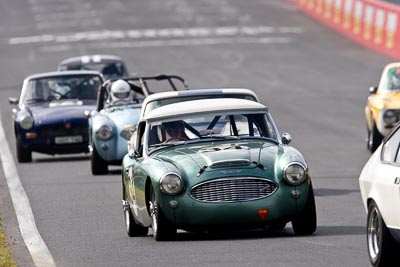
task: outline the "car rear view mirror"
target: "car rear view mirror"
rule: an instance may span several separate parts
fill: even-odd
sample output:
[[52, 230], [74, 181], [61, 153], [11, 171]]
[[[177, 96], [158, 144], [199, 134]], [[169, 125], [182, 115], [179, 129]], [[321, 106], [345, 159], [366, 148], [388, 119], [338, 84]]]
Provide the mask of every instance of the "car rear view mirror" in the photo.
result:
[[376, 86], [371, 86], [369, 89], [370, 94], [376, 94], [378, 87]]
[[283, 133], [281, 139], [282, 139], [282, 143], [286, 145], [288, 145], [292, 140], [292, 138], [290, 134], [288, 133]]
[[20, 100], [16, 97], [9, 97], [9, 104], [14, 105], [18, 105], [19, 101]]

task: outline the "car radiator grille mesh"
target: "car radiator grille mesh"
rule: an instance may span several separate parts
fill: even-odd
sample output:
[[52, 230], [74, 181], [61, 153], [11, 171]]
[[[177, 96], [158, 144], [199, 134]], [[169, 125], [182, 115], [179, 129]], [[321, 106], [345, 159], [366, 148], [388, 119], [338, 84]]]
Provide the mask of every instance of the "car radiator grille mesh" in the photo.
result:
[[277, 187], [276, 183], [270, 180], [258, 178], [246, 177], [241, 178], [233, 177], [231, 178], [226, 178], [214, 180], [194, 186], [190, 191], [190, 195], [193, 199], [204, 202], [232, 202], [256, 200], [258, 199], [267, 197], [276, 191]]

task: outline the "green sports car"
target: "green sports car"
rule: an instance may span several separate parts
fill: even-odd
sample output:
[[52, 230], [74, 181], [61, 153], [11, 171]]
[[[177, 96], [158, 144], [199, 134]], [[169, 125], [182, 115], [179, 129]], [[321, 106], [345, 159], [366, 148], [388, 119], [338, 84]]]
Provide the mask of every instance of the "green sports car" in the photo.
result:
[[236, 229], [261, 228], [283, 229], [288, 222], [292, 223], [294, 233], [298, 235], [310, 235], [316, 230], [317, 223], [314, 193], [307, 163], [300, 152], [289, 145], [291, 138], [286, 132], [281, 137], [267, 108], [262, 104], [250, 100], [222, 98], [189, 101], [166, 105], [152, 110], [141, 119], [134, 130], [129, 146], [129, 153], [123, 158], [122, 169], [123, 206], [128, 236], [146, 236], [151, 226], [155, 240], [159, 241], [176, 239], [177, 229], [189, 231], [205, 231], [231, 228]]

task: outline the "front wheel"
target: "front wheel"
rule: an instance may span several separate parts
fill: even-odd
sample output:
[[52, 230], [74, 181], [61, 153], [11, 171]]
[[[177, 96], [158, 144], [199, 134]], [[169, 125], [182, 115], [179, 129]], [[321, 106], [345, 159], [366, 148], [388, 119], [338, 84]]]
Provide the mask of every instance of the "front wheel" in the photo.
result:
[[170, 222], [168, 220], [163, 213], [156, 199], [155, 193], [153, 188], [151, 188], [150, 197], [151, 195], [150, 206], [150, 213], [152, 220], [152, 227], [154, 239], [157, 241], [163, 241], [174, 240], [176, 237], [177, 228]]
[[126, 198], [125, 187], [123, 184], [123, 194], [124, 212], [124, 216], [127, 234], [131, 237], [137, 237], [146, 236], [148, 233], [148, 227], [144, 227], [140, 225], [137, 224], [134, 219], [133, 216], [129, 203]]
[[25, 162], [31, 162], [32, 160], [32, 153], [29, 149], [25, 148], [21, 145], [20, 141], [17, 140], [16, 145], [16, 150], [18, 162], [22, 163]]
[[371, 264], [375, 267], [389, 266], [396, 261], [396, 251], [398, 247], [390, 233], [387, 228], [383, 220], [379, 210], [375, 202], [371, 201], [368, 207], [367, 224], [367, 238], [368, 252]]
[[93, 143], [93, 148], [92, 153], [90, 158], [91, 160], [91, 170], [93, 175], [98, 175], [107, 174], [108, 170], [108, 166], [107, 162], [102, 159], [98, 153], [96, 148], [94, 144]]
[[375, 152], [375, 151], [379, 146], [381, 143], [383, 139], [383, 137], [378, 130], [374, 120], [372, 120], [371, 126], [372, 126], [370, 131], [368, 128], [367, 145], [367, 146], [371, 153]]
[[296, 235], [309, 235], [315, 232], [317, 225], [316, 209], [315, 202], [314, 194], [312, 185], [310, 184], [309, 190], [306, 203], [302, 211], [296, 215], [295, 219], [293, 220], [292, 221], [292, 227]]

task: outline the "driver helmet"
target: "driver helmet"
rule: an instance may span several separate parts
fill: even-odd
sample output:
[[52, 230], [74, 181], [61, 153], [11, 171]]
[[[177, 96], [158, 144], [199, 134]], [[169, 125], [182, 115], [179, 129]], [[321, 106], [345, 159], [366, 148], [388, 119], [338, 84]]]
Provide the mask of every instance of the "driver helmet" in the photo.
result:
[[398, 67], [397, 69], [393, 69], [391, 72], [392, 76], [391, 74], [391, 81], [394, 89], [400, 89], [400, 70]]
[[111, 85], [111, 94], [110, 92], [111, 98], [111, 104], [117, 104], [128, 103], [132, 101], [131, 90], [130, 85], [124, 80], [120, 79], [116, 81]]

